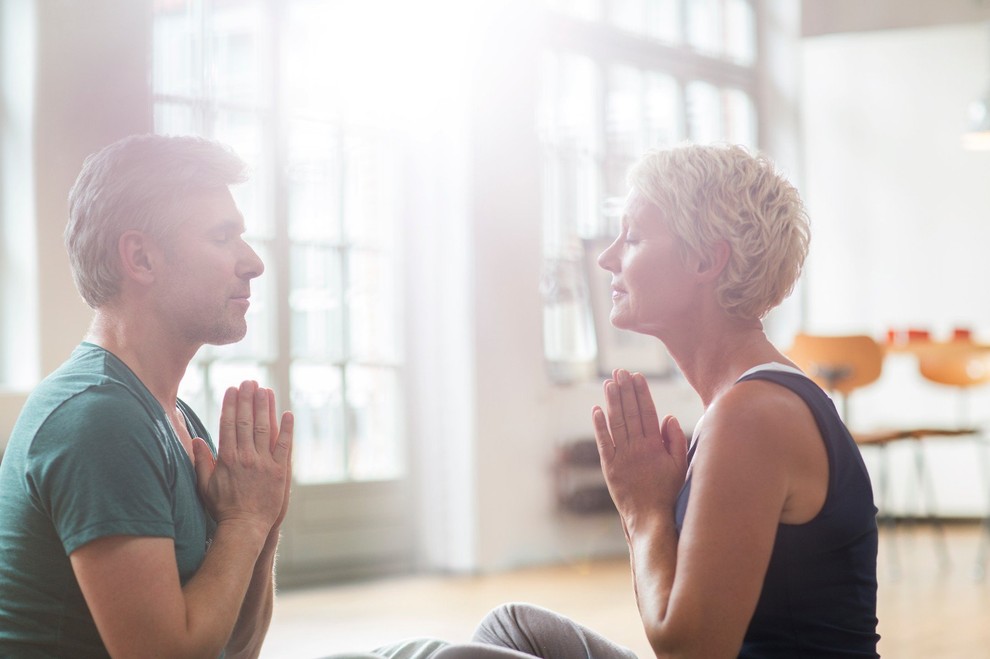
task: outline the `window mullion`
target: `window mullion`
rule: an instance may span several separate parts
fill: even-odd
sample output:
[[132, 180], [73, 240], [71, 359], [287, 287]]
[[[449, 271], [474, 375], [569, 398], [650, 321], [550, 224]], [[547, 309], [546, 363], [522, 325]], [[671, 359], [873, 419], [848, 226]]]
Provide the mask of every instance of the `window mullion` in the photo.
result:
[[271, 101], [269, 120], [269, 147], [271, 154], [271, 167], [263, 174], [271, 177], [272, 185], [273, 240], [272, 251], [275, 284], [274, 301], [276, 317], [274, 323], [276, 345], [272, 373], [277, 390], [282, 392], [283, 405], [289, 406], [291, 398], [290, 366], [292, 358], [291, 341], [293, 317], [290, 304], [291, 284], [290, 280], [291, 244], [289, 233], [289, 198], [287, 138], [289, 121], [282, 98], [280, 84], [284, 50], [284, 32], [288, 23], [286, 19], [286, 5], [278, 0], [270, 0], [266, 5], [270, 23], [274, 26], [270, 33], [268, 81], [269, 97]]

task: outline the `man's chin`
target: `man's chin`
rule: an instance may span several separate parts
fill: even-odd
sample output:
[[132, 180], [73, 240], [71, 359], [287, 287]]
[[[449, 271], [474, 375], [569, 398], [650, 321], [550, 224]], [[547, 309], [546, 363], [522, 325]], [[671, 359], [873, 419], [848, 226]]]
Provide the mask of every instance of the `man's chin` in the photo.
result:
[[242, 327], [230, 327], [219, 329], [204, 343], [217, 346], [234, 344], [242, 340], [246, 336], [247, 330], [246, 325]]

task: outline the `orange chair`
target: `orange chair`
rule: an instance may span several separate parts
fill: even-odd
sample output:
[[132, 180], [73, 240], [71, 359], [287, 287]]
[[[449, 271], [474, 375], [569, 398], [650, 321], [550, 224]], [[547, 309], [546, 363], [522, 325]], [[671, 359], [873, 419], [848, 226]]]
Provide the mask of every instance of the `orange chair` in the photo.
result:
[[[847, 426], [851, 423], [847, 400], [855, 390], [873, 383], [880, 377], [885, 353], [883, 347], [871, 337], [866, 335], [851, 335], [829, 336], [800, 333], [794, 337], [792, 345], [787, 352], [788, 357], [821, 387], [831, 393], [839, 394], [839, 413]], [[884, 444], [894, 440], [912, 438], [912, 429], [896, 429], [868, 432], [857, 432], [849, 429], [858, 444]]]
[[[990, 350], [985, 346], [977, 346], [967, 341], [955, 341], [950, 343], [923, 345], [916, 350], [921, 375], [929, 381], [958, 389], [959, 408], [956, 427], [919, 430], [919, 439], [925, 437], [970, 436], [985, 441], [985, 437], [980, 427], [972, 423], [969, 407], [969, 393], [972, 388], [990, 383]], [[976, 574], [978, 578], [984, 578], [990, 542], [990, 468], [983, 454], [984, 484], [988, 494], [987, 508], [983, 523], [984, 532], [981, 536], [976, 559]]]
[[[940, 432], [936, 429], [908, 427], [868, 431], [856, 430], [850, 426], [849, 397], [856, 390], [875, 382], [881, 376], [885, 352], [885, 348], [869, 335], [849, 335], [829, 336], [798, 333], [787, 354], [802, 370], [825, 390], [839, 396], [839, 411], [855, 442], [862, 447], [875, 447], [880, 451], [877, 475], [877, 486], [879, 518], [892, 526], [895, 520], [893, 516], [885, 511], [890, 492], [887, 446], [894, 442], [905, 440], [915, 441], [924, 436]], [[922, 487], [926, 515], [937, 533], [937, 548], [942, 564], [947, 566], [948, 556], [941, 522], [934, 514], [934, 492], [920, 445], [915, 443], [915, 460], [917, 476]], [[896, 553], [892, 563], [896, 571]], [[961, 434], [954, 429], [951, 434]]]

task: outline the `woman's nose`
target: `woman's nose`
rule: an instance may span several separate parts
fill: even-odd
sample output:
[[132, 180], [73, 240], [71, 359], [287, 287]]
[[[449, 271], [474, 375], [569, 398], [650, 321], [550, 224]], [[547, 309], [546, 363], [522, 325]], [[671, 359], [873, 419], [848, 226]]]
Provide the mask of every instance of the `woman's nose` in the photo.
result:
[[597, 261], [600, 267], [607, 271], [615, 273], [618, 268], [618, 261], [615, 256], [617, 244], [619, 239], [617, 237], [598, 257]]

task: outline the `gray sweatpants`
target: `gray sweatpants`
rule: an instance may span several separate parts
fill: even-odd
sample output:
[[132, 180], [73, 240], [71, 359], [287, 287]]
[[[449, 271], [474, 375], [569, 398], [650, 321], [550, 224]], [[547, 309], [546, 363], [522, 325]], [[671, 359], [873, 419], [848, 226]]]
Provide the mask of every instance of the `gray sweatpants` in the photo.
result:
[[377, 658], [398, 659], [531, 659], [536, 656], [545, 659], [637, 659], [632, 651], [616, 644], [593, 631], [555, 612], [531, 604], [509, 603], [498, 607], [490, 612], [477, 627], [470, 644], [449, 644], [434, 640], [418, 639], [376, 650], [371, 654], [349, 655], [335, 655], [332, 659], [368, 659]]

